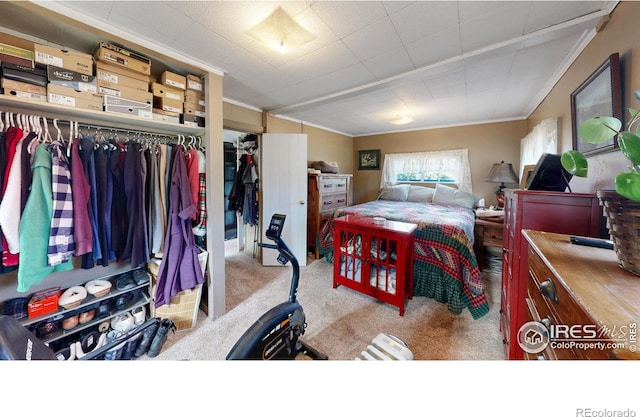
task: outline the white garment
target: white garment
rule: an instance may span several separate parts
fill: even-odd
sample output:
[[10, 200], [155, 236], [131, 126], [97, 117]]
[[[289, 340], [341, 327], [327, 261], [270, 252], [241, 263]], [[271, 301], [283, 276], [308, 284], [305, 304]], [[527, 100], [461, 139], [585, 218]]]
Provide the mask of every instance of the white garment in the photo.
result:
[[5, 193], [0, 204], [0, 224], [7, 243], [9, 252], [13, 254], [19, 253], [19, 226], [21, 215], [21, 165], [22, 143], [24, 139], [20, 139], [17, 145], [10, 169]]

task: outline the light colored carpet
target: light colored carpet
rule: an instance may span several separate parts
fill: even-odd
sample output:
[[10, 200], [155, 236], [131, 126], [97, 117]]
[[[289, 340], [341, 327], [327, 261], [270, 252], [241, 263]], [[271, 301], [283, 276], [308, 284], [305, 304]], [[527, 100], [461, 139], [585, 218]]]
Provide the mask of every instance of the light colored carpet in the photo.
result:
[[[415, 297], [407, 302], [404, 317], [400, 316], [397, 308], [344, 287], [332, 288], [332, 265], [325, 261], [310, 259], [307, 267], [302, 267], [298, 298], [306, 314], [308, 326], [302, 340], [329, 356], [329, 360], [354, 360], [378, 333], [389, 333], [405, 341], [417, 360], [504, 360], [502, 339], [499, 329], [499, 309], [500, 275], [485, 273], [486, 290], [491, 310], [482, 318], [474, 320], [466, 309], [461, 315], [455, 315], [448, 311], [446, 305], [425, 297]], [[291, 273], [290, 267], [264, 267], [248, 253], [240, 252], [226, 258], [228, 313], [213, 321], [200, 312], [197, 327], [170, 335], [156, 360], [223, 360], [236, 341], [257, 318], [272, 307], [287, 299]]]

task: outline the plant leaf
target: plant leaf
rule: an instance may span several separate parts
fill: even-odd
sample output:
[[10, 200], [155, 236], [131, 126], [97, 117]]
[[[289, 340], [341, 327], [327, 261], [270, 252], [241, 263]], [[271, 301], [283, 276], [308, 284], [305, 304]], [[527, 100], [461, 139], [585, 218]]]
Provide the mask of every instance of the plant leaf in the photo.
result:
[[578, 129], [579, 136], [585, 141], [592, 144], [601, 143], [611, 139], [619, 132], [622, 127], [622, 123], [619, 119], [612, 117], [595, 117], [582, 122]]
[[618, 140], [618, 144], [623, 154], [635, 165], [640, 165], [640, 136], [630, 132], [625, 131], [620, 133]]
[[564, 152], [561, 157], [561, 163], [564, 168], [570, 173], [575, 176], [582, 177], [587, 177], [588, 169], [588, 163], [586, 158], [583, 154], [579, 152], [574, 150], [569, 150], [571, 151]]
[[635, 172], [625, 172], [617, 175], [615, 179], [615, 188], [617, 193], [623, 196], [632, 200], [640, 202], [640, 174]]

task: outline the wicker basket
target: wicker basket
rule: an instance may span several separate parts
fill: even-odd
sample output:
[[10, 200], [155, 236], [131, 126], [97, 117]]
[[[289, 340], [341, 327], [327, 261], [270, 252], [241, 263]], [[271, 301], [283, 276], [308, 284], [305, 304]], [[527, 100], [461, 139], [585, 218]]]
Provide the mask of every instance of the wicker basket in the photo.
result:
[[609, 231], [620, 266], [624, 269], [637, 275], [640, 275], [640, 202], [636, 202], [621, 196], [612, 190], [598, 190], [597, 195], [601, 202], [604, 214], [607, 220], [607, 227]]

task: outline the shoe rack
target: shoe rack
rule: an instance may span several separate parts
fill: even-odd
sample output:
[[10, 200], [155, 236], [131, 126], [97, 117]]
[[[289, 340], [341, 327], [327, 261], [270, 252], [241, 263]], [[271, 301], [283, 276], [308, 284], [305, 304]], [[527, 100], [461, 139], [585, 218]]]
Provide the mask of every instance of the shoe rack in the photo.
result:
[[[99, 297], [88, 294], [77, 307], [66, 309], [61, 307], [55, 312], [28, 319], [20, 319], [19, 323], [33, 332], [40, 340], [49, 345], [62, 339], [72, 340], [74, 335], [79, 335], [96, 327], [105, 322], [109, 323], [112, 318], [127, 311], [132, 311], [141, 306], [145, 308], [147, 317], [150, 310], [149, 305], [151, 301], [151, 276], [145, 269], [139, 268], [127, 272], [103, 278], [112, 284], [109, 294]], [[63, 319], [94, 310], [94, 317], [86, 323], [79, 323], [72, 328], [65, 330], [61, 324]], [[135, 284], [125, 289], [118, 289], [118, 281], [134, 274], [146, 274], [146, 280], [137, 278], [139, 284]], [[100, 313], [101, 306], [107, 306], [104, 313]]]

